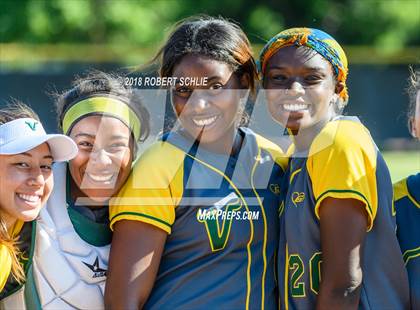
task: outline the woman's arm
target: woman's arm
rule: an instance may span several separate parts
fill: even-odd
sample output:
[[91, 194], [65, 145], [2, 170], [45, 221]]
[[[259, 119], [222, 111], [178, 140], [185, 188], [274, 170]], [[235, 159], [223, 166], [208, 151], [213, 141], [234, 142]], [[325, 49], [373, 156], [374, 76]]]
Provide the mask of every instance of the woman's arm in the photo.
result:
[[164, 247], [167, 235], [166, 232], [156, 227], [139, 221], [121, 220], [114, 225], [114, 231], [110, 255], [105, 294], [105, 307], [108, 309], [141, 309], [147, 300], [155, 281]]
[[322, 261], [320, 291], [317, 301], [317, 309], [357, 309], [359, 304], [361, 286], [363, 274], [361, 266], [362, 255], [368, 220], [367, 213], [362, 202], [355, 199], [343, 199], [327, 198], [321, 202], [320, 211], [320, 221]]

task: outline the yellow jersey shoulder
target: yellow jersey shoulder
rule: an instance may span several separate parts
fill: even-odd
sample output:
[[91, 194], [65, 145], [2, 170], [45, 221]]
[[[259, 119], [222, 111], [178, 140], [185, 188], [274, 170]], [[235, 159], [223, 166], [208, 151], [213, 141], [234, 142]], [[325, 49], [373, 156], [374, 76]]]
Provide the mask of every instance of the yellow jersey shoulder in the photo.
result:
[[138, 182], [144, 180], [144, 176], [151, 177], [158, 183], [164, 182], [164, 184], [154, 184], [158, 187], [164, 188], [168, 186], [168, 181], [170, 182], [175, 175], [183, 168], [183, 163], [186, 155], [185, 152], [170, 143], [162, 141], [158, 141], [151, 145], [140, 157], [137, 161], [128, 180], [130, 183], [135, 181]]
[[259, 148], [264, 150], [268, 152], [272, 157], [277, 164], [285, 171], [287, 167], [288, 163], [289, 155], [288, 157], [287, 153], [282, 150], [281, 147], [271, 141], [260, 135], [256, 134], [255, 135], [256, 141]]
[[183, 161], [185, 157], [185, 152], [180, 149], [172, 144], [164, 141], [157, 141], [148, 148], [145, 151], [139, 158], [138, 162], [145, 162], [149, 164], [156, 165], [169, 164], [168, 159], [171, 159], [171, 163], [178, 163]]
[[183, 172], [185, 153], [181, 150], [168, 142], [158, 141], [149, 147], [140, 157], [136, 163], [127, 181], [119, 192], [110, 202], [110, 224], [111, 230], [116, 222], [122, 220], [136, 220], [150, 224], [162, 229], [168, 233], [171, 233], [171, 226], [175, 220], [175, 209], [182, 198], [183, 194]]
[[407, 178], [405, 178], [397, 182], [393, 185], [394, 195], [394, 201], [397, 201], [404, 197], [408, 196]]
[[309, 155], [310, 157], [320, 152], [325, 150], [333, 152], [342, 152], [348, 150], [354, 151], [356, 149], [362, 150], [369, 158], [372, 162], [376, 162], [376, 148], [368, 130], [362, 123], [351, 120], [339, 119], [328, 123], [315, 138], [310, 148]]

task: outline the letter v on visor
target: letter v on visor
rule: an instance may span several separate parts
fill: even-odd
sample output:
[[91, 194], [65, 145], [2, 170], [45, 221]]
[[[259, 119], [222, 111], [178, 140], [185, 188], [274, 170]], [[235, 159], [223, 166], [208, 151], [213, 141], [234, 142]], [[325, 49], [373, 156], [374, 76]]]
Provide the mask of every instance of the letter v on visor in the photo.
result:
[[76, 145], [72, 139], [62, 134], [47, 134], [39, 121], [31, 118], [21, 118], [6, 123], [0, 126], [0, 155], [12, 155], [22, 153], [30, 150], [46, 142], [49, 145], [54, 161], [58, 162], [70, 160], [77, 155], [78, 149]]

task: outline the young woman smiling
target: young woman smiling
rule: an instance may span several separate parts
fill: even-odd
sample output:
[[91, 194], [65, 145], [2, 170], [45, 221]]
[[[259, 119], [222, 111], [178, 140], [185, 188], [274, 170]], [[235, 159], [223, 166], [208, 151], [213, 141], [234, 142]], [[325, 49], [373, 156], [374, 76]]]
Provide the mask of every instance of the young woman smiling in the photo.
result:
[[103, 296], [107, 271], [108, 257], [112, 234], [109, 228], [108, 207], [109, 200], [122, 186], [130, 173], [133, 160], [136, 158], [137, 144], [148, 136], [148, 115], [134, 91], [122, 84], [123, 79], [106, 73], [96, 72], [75, 80], [71, 89], [58, 96], [57, 101], [59, 125], [63, 132], [75, 142], [78, 148], [78, 155], [67, 164], [55, 165], [54, 170], [56, 186], [38, 220], [35, 239], [36, 245], [32, 259], [33, 263], [32, 277], [28, 281], [24, 300], [25, 304], [9, 304], [11, 308], [20, 308], [65, 309], [69, 308], [88, 309], [99, 309], [104, 307]]
[[22, 236], [24, 231], [30, 231], [32, 226], [29, 222], [23, 230], [24, 223], [36, 219], [41, 209], [45, 204], [51, 193], [54, 183], [52, 169], [53, 162], [69, 160], [76, 155], [77, 149], [73, 141], [64, 135], [46, 135], [37, 115], [26, 105], [16, 102], [0, 110], [0, 236], [0, 299], [4, 298], [20, 287], [18, 286], [25, 281], [25, 273], [20, 261], [23, 255], [28, 256], [28, 244], [24, 242], [27, 236]]
[[392, 200], [392, 185], [387, 167], [368, 131], [355, 117], [346, 117], [339, 115], [348, 100], [346, 81], [348, 69], [346, 56], [340, 45], [331, 36], [320, 30], [307, 28], [292, 28], [279, 33], [266, 44], [260, 56], [260, 68], [269, 109], [273, 118], [285, 126], [293, 139], [294, 153], [290, 160], [287, 173], [284, 201], [284, 207], [281, 211], [281, 229], [278, 259], [279, 276], [285, 279], [279, 281], [282, 308], [323, 309], [406, 309], [409, 305], [407, 276], [395, 233], [396, 228]]
[[170, 90], [171, 102], [177, 118], [178, 126], [149, 148], [141, 157], [126, 184], [110, 208], [112, 227], [114, 231], [106, 293], [106, 304], [110, 309], [161, 308], [176, 308], [195, 309], [204, 307], [236, 309], [277, 308], [274, 256], [277, 244], [277, 209], [279, 205], [277, 185], [283, 175], [284, 161], [280, 148], [241, 125], [244, 107], [248, 93], [255, 90], [256, 69], [248, 39], [238, 26], [221, 18], [194, 17], [179, 23], [157, 56], [161, 58], [160, 76], [176, 77], [177, 82], [189, 77], [200, 81], [206, 77], [208, 82], [205, 86], [177, 84]]

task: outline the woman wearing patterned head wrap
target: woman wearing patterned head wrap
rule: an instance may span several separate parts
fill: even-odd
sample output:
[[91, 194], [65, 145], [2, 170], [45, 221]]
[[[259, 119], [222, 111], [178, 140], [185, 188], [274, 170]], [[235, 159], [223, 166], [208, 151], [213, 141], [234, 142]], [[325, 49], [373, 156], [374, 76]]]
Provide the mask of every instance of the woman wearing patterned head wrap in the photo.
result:
[[343, 106], [347, 104], [348, 98], [348, 92], [346, 84], [346, 81], [348, 73], [348, 62], [345, 52], [335, 39], [326, 33], [318, 29], [302, 28], [292, 28], [279, 33], [273, 37], [264, 47], [260, 54], [260, 74], [263, 76], [269, 59], [281, 48], [291, 45], [302, 46], [308, 47], [315, 51], [328, 61], [331, 65], [337, 82], [342, 83], [343, 87], [339, 91], [339, 96], [343, 102]]
[[280, 211], [281, 227], [278, 261], [279, 276], [284, 276], [284, 280], [279, 282], [281, 301], [285, 309], [311, 309], [316, 307], [324, 309], [353, 309], [358, 307], [364, 309], [406, 309], [409, 304], [407, 276], [395, 233], [395, 219], [393, 215], [391, 182], [388, 170], [368, 131], [356, 117], [343, 117], [340, 113], [348, 101], [346, 83], [347, 71], [347, 59], [342, 48], [331, 36], [320, 30], [305, 28], [294, 28], [281, 32], [269, 41], [262, 51], [260, 59], [260, 71], [270, 112], [274, 119], [286, 126], [293, 139], [294, 152], [290, 159], [283, 189], [284, 204]]

